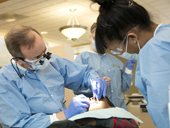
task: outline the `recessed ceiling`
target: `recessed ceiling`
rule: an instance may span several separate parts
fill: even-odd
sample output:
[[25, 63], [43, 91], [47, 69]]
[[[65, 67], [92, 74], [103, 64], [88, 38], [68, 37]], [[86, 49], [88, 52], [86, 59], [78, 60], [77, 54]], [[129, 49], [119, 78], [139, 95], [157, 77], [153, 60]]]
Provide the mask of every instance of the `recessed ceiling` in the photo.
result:
[[7, 13], [0, 14], [0, 20], [6, 22], [11, 22], [19, 20], [26, 18], [28, 18], [28, 16], [20, 15], [22, 14], [17, 14], [9, 12]]

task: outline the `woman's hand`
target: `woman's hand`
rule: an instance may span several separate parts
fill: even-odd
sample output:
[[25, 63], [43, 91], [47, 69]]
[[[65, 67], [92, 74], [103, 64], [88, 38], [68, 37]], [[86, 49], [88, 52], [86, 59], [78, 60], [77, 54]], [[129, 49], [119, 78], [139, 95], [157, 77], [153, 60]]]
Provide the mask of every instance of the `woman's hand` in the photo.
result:
[[103, 77], [103, 78], [108, 84], [109, 87], [110, 83], [111, 79], [108, 77]]

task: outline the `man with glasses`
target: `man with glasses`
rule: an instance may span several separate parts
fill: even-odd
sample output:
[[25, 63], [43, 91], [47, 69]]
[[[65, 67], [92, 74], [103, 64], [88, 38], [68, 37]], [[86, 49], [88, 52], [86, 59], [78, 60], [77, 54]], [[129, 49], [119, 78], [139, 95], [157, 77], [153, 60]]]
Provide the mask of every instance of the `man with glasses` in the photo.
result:
[[34, 128], [45, 128], [50, 125], [53, 121], [64, 120], [69, 118], [84, 111], [86, 111], [90, 103], [88, 98], [83, 95], [78, 96], [73, 98], [70, 104], [67, 109], [65, 108], [64, 91], [64, 87], [74, 90], [78, 89], [82, 90], [90, 88], [95, 96], [100, 99], [102, 96], [106, 97], [107, 82], [99, 77], [97, 73], [89, 66], [85, 65], [76, 64], [68, 60], [62, 58], [58, 56], [52, 55], [49, 51], [48, 43], [44, 41], [42, 37], [36, 30], [31, 27], [20, 25], [14, 27], [9, 31], [5, 37], [5, 42], [8, 50], [13, 57], [8, 65], [4, 66], [0, 71], [0, 114], [1, 112], [0, 120], [0, 124], [5, 128], [11, 127]]

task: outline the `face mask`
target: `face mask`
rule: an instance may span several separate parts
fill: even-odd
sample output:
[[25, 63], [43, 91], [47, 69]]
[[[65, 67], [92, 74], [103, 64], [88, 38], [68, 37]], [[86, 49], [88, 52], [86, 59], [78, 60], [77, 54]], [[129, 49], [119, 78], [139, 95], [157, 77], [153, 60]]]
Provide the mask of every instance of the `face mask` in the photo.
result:
[[97, 51], [96, 48], [95, 40], [93, 38], [91, 44], [95, 51]]
[[[127, 59], [134, 60], [138, 60], [138, 54], [134, 53], [132, 54], [127, 52], [128, 41], [128, 37], [127, 35], [126, 46], [126, 53], [125, 51], [122, 55], [118, 55], [121, 57]], [[140, 47], [138, 39], [137, 41], [139, 50], [140, 50]]]
[[125, 52], [121, 55], [118, 55], [121, 57], [127, 59], [134, 60], [138, 60], [138, 54], [134, 53], [135, 54], [132, 54]]
[[46, 59], [42, 60], [42, 64], [43, 62], [42, 66], [41, 64], [37, 65], [31, 65], [32, 68], [29, 69], [34, 70], [42, 70], [46, 69], [49, 65], [50, 64], [50, 60], [49, 60], [45, 58]]

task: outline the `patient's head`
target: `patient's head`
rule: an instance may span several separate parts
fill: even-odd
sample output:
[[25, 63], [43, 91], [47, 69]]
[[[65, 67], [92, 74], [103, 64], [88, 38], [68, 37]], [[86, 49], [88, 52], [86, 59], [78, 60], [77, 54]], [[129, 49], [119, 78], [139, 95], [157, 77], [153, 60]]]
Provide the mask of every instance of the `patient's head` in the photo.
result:
[[97, 100], [95, 98], [91, 97], [90, 100], [91, 103], [88, 109], [88, 111], [90, 111], [100, 109], [109, 108], [114, 107], [114, 106], [110, 100], [106, 97], [103, 98], [103, 97], [100, 99], [98, 103], [97, 104]]
[[[88, 109], [88, 111], [96, 110], [99, 109], [110, 108], [114, 107], [114, 106], [110, 100], [106, 97], [104, 99], [103, 97], [99, 100], [98, 104], [95, 98], [91, 97], [90, 100], [91, 103]], [[79, 126], [87, 125], [91, 125], [96, 126], [96, 119], [94, 118], [81, 118], [83, 119], [79, 119], [75, 120], [76, 124]]]

